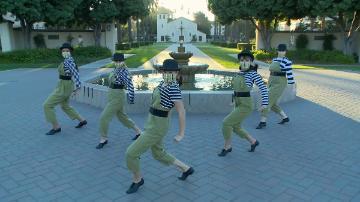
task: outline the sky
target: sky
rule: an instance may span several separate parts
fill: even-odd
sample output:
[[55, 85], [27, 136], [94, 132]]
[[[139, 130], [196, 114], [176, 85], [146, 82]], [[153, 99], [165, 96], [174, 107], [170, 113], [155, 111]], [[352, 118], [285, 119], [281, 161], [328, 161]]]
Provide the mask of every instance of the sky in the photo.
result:
[[214, 21], [214, 15], [208, 10], [207, 5], [207, 0], [159, 0], [157, 5], [167, 8], [171, 10], [176, 11], [174, 15], [175, 18], [180, 17], [184, 17], [193, 20], [193, 13], [195, 13], [199, 11], [203, 12], [207, 16], [210, 21]]

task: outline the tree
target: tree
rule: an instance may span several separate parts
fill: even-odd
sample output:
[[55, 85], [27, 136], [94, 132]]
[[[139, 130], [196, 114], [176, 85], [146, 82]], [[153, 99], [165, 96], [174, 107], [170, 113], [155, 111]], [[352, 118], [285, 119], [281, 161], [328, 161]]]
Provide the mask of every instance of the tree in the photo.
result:
[[86, 25], [92, 28], [94, 31], [95, 46], [100, 46], [101, 32], [102, 28], [106, 26], [103, 25], [106, 23], [112, 22], [119, 13], [114, 2], [117, 0], [107, 0], [83, 0], [75, 10], [75, 14], [77, 23]]
[[360, 31], [360, 1], [356, 0], [342, 0], [344, 1], [336, 0], [325, 0], [311, 6], [311, 10], [313, 15], [318, 15], [322, 17], [329, 17], [333, 19], [340, 30], [341, 30], [343, 39], [343, 53], [348, 55], [352, 54], [351, 51], [351, 45], [353, 41], [355, 33], [356, 32]]
[[211, 23], [205, 15], [205, 14], [199, 11], [199, 12], [194, 13], [194, 21], [197, 25], [198, 26], [198, 30], [208, 35], [210, 35], [211, 25]]
[[16, 16], [16, 17], [20, 22], [24, 38], [24, 46], [26, 49], [31, 48], [31, 35], [33, 24], [36, 22], [45, 21], [50, 24], [64, 24], [70, 20], [74, 18], [74, 8], [78, 5], [81, 0], [62, 0], [60, 4], [59, 1], [53, 0], [0, 0], [0, 13], [4, 13], [9, 12]]
[[271, 40], [272, 34], [277, 26], [279, 21], [289, 19], [297, 19], [305, 16], [306, 11], [306, 7], [302, 4], [298, 4], [298, 0], [259, 0], [255, 1], [245, 0], [208, 0], [208, 6], [211, 12], [213, 12], [218, 18], [221, 23], [228, 24], [240, 19], [249, 20], [251, 21], [259, 32], [263, 42], [266, 50], [271, 50]]
[[43, 19], [43, 7], [40, 5], [45, 1], [43, 0], [23, 0], [19, 1], [13, 0], [0, 0], [1, 10], [5, 11], [10, 12], [15, 15], [20, 22], [22, 28], [24, 39], [24, 47], [26, 48], [30, 48], [31, 46], [31, 32], [33, 23], [34, 23]]

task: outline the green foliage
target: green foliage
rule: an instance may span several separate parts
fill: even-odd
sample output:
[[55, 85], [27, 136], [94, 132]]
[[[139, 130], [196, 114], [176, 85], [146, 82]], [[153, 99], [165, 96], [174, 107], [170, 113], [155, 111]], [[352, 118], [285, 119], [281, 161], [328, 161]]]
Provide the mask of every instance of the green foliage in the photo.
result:
[[43, 34], [37, 34], [37, 35], [33, 37], [34, 41], [35, 44], [37, 48], [46, 48], [46, 46], [44, 36]]
[[[352, 64], [355, 62], [353, 57], [351, 56], [345, 55], [340, 51], [321, 51], [302, 49], [304, 50], [291, 50], [287, 51], [287, 55], [285, 55], [295, 63], [304, 63], [325, 64]], [[257, 51], [253, 51], [254, 57], [258, 60], [270, 62], [272, 58], [277, 57], [277, 54], [275, 50], [269, 52], [261, 50], [255, 50]]]
[[304, 34], [300, 34], [296, 39], [295, 43], [296, 45], [296, 49], [300, 50], [301, 49], [306, 49], [309, 42], [308, 37], [308, 36]]
[[337, 38], [333, 35], [332, 34], [328, 35], [325, 35], [324, 37], [323, 46], [323, 50], [330, 50], [328, 51], [334, 50], [333, 43], [333, 41]]
[[[3, 63], [36, 63], [59, 62], [63, 60], [61, 53], [59, 49], [33, 49], [29, 50], [20, 50], [9, 52], [4, 53], [0, 53], [0, 61]], [[109, 49], [100, 47], [80, 47], [74, 49], [73, 55], [74, 59], [79, 62], [90, 59], [102, 58], [111, 57], [111, 52]]]
[[269, 62], [275, 57], [276, 57], [277, 53], [274, 51], [257, 50], [253, 51], [252, 52], [256, 60], [259, 60]]
[[131, 47], [130, 43], [119, 43], [117, 44], [116, 45], [116, 50], [130, 50], [131, 48]]
[[237, 43], [236, 49], [237, 48], [239, 50], [252, 50], [252, 48], [254, 44], [246, 43]]
[[206, 34], [206, 35], [210, 35], [211, 25], [211, 23], [205, 15], [204, 13], [199, 11], [200, 12], [194, 13], [194, 21], [197, 25], [198, 26], [198, 30]]
[[135, 42], [131, 43], [131, 48], [139, 48], [140, 44], [138, 42]]

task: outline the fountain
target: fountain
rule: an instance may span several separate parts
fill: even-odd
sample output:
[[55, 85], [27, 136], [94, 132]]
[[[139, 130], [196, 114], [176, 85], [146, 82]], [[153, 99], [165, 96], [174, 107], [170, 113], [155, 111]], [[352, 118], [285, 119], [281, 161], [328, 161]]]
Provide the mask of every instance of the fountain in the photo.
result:
[[[180, 32], [179, 41], [180, 45], [177, 49], [177, 52], [170, 52], [169, 55], [178, 62], [180, 70], [180, 74], [182, 78], [183, 85], [188, 89], [192, 89], [195, 81], [195, 74], [207, 72], [205, 71], [208, 69], [209, 65], [205, 64], [195, 63], [189, 63], [189, 59], [193, 56], [193, 53], [189, 52], [185, 52], [185, 47], [183, 46], [184, 42], [184, 38], [183, 34], [184, 26], [183, 28], [182, 23], [181, 21]], [[154, 64], [153, 67], [157, 70], [159, 70], [162, 65], [163, 64]]]
[[[201, 64], [189, 63], [189, 59], [193, 56], [193, 53], [185, 51], [183, 31], [184, 27], [180, 26], [181, 35], [179, 38], [180, 45], [177, 49], [177, 52], [171, 52], [170, 56], [176, 60], [179, 64], [180, 69], [180, 75], [182, 76], [183, 84], [181, 87], [184, 104], [187, 112], [196, 113], [220, 113], [229, 112], [234, 108], [230, 103], [234, 102], [233, 95], [233, 89], [231, 83], [232, 79], [235, 74], [236, 70], [207, 70], [208, 64]], [[126, 106], [127, 113], [147, 113], [149, 105], [151, 104], [152, 91], [159, 84], [162, 79], [162, 75], [151, 70], [137, 69], [130, 69], [131, 73], [133, 77], [133, 81], [136, 92], [135, 104], [130, 106]], [[108, 87], [108, 73], [100, 73], [96, 76], [83, 82], [82, 91], [73, 98], [79, 102], [102, 108], [106, 105]], [[296, 98], [296, 90], [293, 85], [289, 85], [281, 98], [281, 102], [287, 102]], [[261, 101], [259, 91], [256, 87], [251, 92], [252, 96], [255, 101], [255, 107], [260, 106]], [[154, 64], [153, 67], [158, 71], [162, 64]]]

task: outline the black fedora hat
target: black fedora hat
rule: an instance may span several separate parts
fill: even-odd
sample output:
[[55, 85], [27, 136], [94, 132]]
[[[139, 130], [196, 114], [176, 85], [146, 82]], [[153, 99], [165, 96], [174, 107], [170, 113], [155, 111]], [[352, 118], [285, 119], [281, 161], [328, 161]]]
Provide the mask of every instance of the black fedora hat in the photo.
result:
[[252, 62], [254, 59], [254, 55], [248, 50], [244, 50], [240, 52], [237, 56], [240, 61], [240, 57], [242, 57], [243, 55], [243, 57], [247, 56], [251, 58]]
[[61, 51], [63, 49], [66, 48], [70, 50], [73, 51], [73, 46], [72, 48], [71, 44], [66, 42], [65, 44], [64, 42], [60, 48]]
[[277, 48], [277, 51], [286, 51], [287, 49], [287, 48], [286, 44], [279, 44]]
[[167, 59], [163, 61], [163, 64], [161, 68], [160, 69], [160, 70], [165, 71], [180, 71], [180, 69], [177, 61], [173, 59]]
[[112, 59], [114, 61], [125, 61], [125, 58], [123, 53], [114, 53]]

